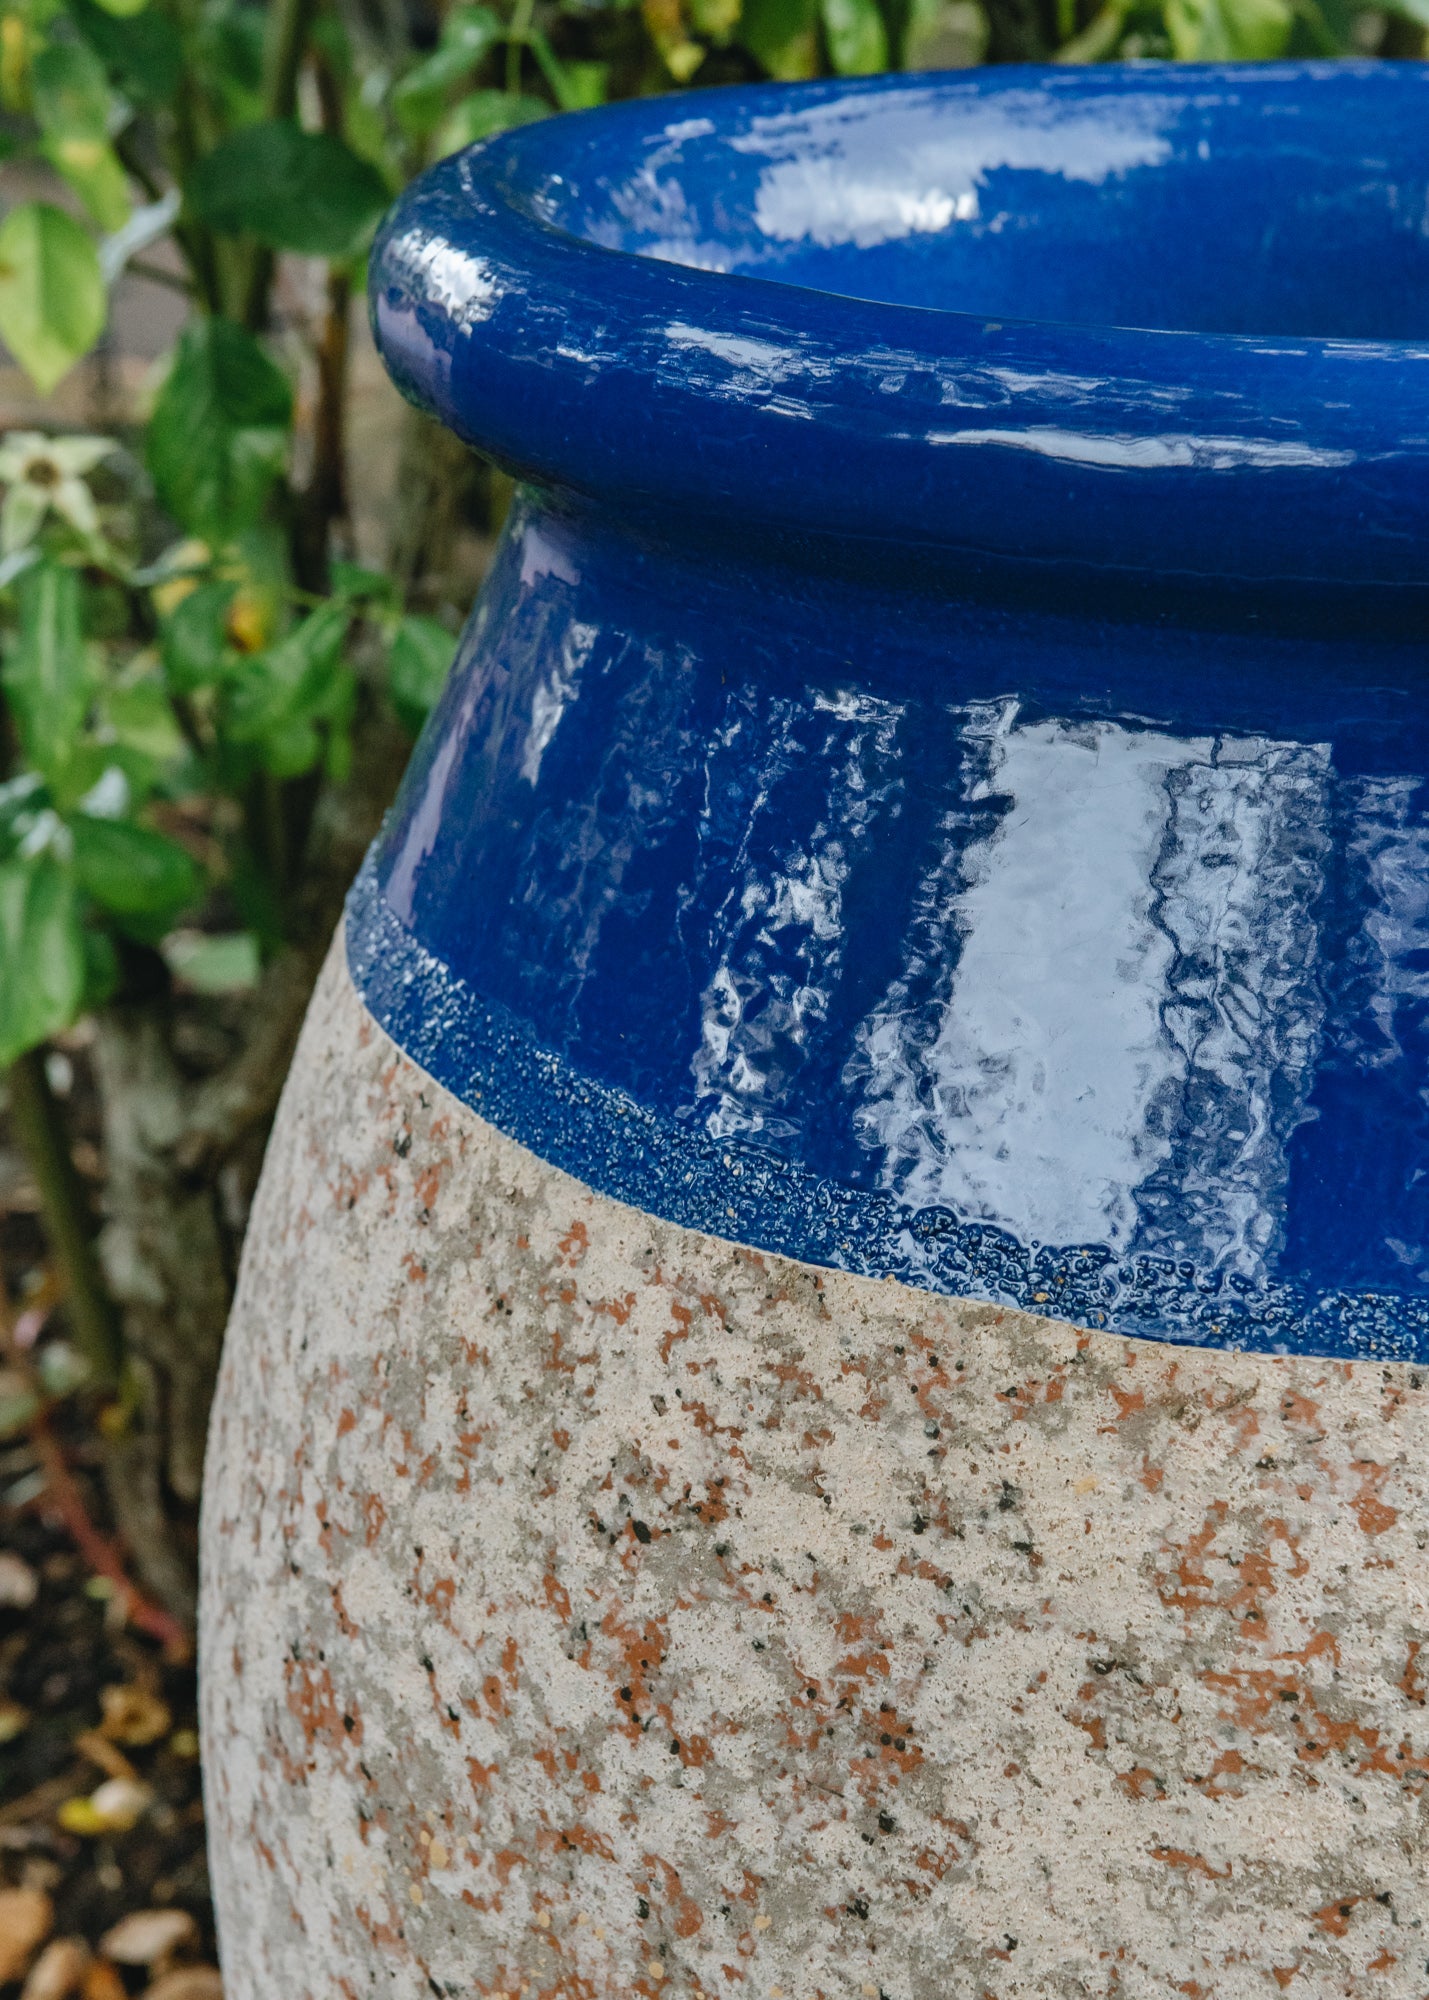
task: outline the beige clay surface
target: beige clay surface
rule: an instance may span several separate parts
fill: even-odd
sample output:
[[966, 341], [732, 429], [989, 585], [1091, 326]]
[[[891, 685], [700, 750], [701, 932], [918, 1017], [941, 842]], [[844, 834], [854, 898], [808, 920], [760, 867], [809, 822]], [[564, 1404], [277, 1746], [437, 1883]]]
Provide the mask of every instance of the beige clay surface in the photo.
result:
[[1428, 1389], [1413, 1370], [1155, 1346], [760, 1256], [648, 1218], [594, 1194], [501, 1136], [402, 1058], [363, 1012], [334, 951], [288, 1087], [253, 1220], [213, 1434], [207, 1498], [204, 1684], [212, 1838], [228, 2000], [729, 1996], [729, 2000], [1008, 2000], [1020, 1995], [1420, 1998], [1429, 1993]]

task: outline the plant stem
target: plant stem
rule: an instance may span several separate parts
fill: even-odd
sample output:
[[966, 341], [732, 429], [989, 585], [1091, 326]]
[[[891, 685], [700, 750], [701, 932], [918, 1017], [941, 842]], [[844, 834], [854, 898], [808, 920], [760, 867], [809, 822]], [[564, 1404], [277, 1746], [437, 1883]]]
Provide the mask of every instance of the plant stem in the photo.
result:
[[327, 302], [322, 331], [316, 351], [318, 388], [314, 418], [312, 471], [306, 488], [298, 497], [295, 524], [294, 570], [299, 587], [319, 595], [329, 588], [329, 546], [332, 524], [347, 514], [345, 424], [351, 291], [350, 277], [344, 265], [330, 264], [327, 280]]
[[[352, 275], [344, 262], [329, 262], [326, 277], [326, 304], [320, 336], [316, 344], [317, 386], [311, 473], [305, 490], [298, 496], [295, 518], [294, 572], [300, 587], [320, 596], [328, 590], [332, 523], [348, 515], [345, 438]], [[313, 65], [324, 131], [340, 140], [343, 136], [343, 103], [338, 82], [322, 51], [317, 51]]]
[[10, 1118], [17, 1139], [35, 1181], [50, 1247], [65, 1283], [67, 1308], [77, 1343], [97, 1383], [110, 1388], [118, 1383], [123, 1362], [119, 1321], [103, 1279], [88, 1220], [85, 1196], [69, 1154], [62, 1116], [48, 1085], [42, 1050], [34, 1049], [14, 1060], [8, 1072]]
[[516, 0], [508, 32], [505, 63], [505, 90], [510, 95], [518, 95], [521, 85], [521, 62], [522, 50], [530, 29], [534, 11], [534, 0]]
[[114, 142], [115, 150], [127, 172], [140, 184], [150, 202], [156, 202], [161, 198], [163, 190], [143, 160], [133, 142], [133, 128], [129, 127], [116, 135]]
[[267, 118], [276, 119], [293, 117], [297, 101], [297, 81], [316, 7], [315, 0], [276, 0], [268, 16], [264, 63], [264, 110]]
[[[224, 307], [217, 249], [213, 235], [205, 223], [179, 221], [174, 228], [174, 237], [185, 257], [200, 295], [209, 311], [218, 314]], [[186, 74], [177, 93], [173, 131], [173, 161], [179, 181], [184, 182], [199, 157], [199, 144], [195, 120], [192, 79]]]
[[247, 788], [243, 803], [245, 829], [251, 853], [279, 909], [286, 912], [289, 889], [289, 859], [282, 786], [272, 774], [264, 770], [256, 774]]
[[[316, 8], [316, 0], [275, 0], [268, 13], [264, 60], [263, 106], [266, 119], [292, 119], [297, 107], [297, 84]], [[266, 326], [275, 262], [272, 251], [254, 245], [248, 266], [240, 310], [241, 321], [252, 331], [259, 332]]]

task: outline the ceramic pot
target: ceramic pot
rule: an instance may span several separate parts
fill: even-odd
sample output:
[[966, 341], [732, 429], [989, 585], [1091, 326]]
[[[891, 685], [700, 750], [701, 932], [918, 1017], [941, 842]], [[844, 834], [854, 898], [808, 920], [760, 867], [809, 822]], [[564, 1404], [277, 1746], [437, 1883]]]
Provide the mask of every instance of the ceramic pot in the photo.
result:
[[517, 475], [522, 490], [451, 679], [335, 942], [284, 1099], [250, 1231], [213, 1434], [206, 1509], [205, 1704], [214, 1861], [229, 2000], [664, 1995], [794, 1999], [1425, 1993], [1429, 1555], [1429, 739], [1424, 698], [1429, 431], [1428, 82], [1403, 65], [968, 73], [646, 100], [505, 135], [437, 167], [397, 205], [371, 262], [375, 333], [400, 386]]

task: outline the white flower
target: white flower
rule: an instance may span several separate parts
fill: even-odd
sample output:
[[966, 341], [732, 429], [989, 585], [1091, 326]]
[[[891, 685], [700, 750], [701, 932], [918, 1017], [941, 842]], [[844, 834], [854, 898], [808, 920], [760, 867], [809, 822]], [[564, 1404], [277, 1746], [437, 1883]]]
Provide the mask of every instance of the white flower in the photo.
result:
[[0, 512], [0, 556], [6, 556], [31, 544], [51, 507], [84, 536], [93, 536], [99, 528], [97, 509], [83, 476], [118, 447], [113, 440], [96, 436], [48, 437], [39, 433], [13, 432], [0, 445], [0, 482], [8, 487]]

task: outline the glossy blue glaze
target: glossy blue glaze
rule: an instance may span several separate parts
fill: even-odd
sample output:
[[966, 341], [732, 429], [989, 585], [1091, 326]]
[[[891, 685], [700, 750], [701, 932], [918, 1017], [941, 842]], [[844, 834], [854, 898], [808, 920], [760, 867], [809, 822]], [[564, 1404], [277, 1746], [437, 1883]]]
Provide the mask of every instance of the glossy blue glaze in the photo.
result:
[[539, 1154], [646, 1210], [763, 1248], [1160, 1337], [1344, 1355], [1429, 1355], [1429, 718], [1424, 697], [1429, 327], [1429, 80], [1419, 65], [968, 73], [695, 95], [566, 118], [493, 141], [427, 175], [391, 216], [372, 260], [373, 323], [398, 382], [526, 482], [450, 684], [350, 908], [349, 959], [376, 1016], [438, 1078]]

